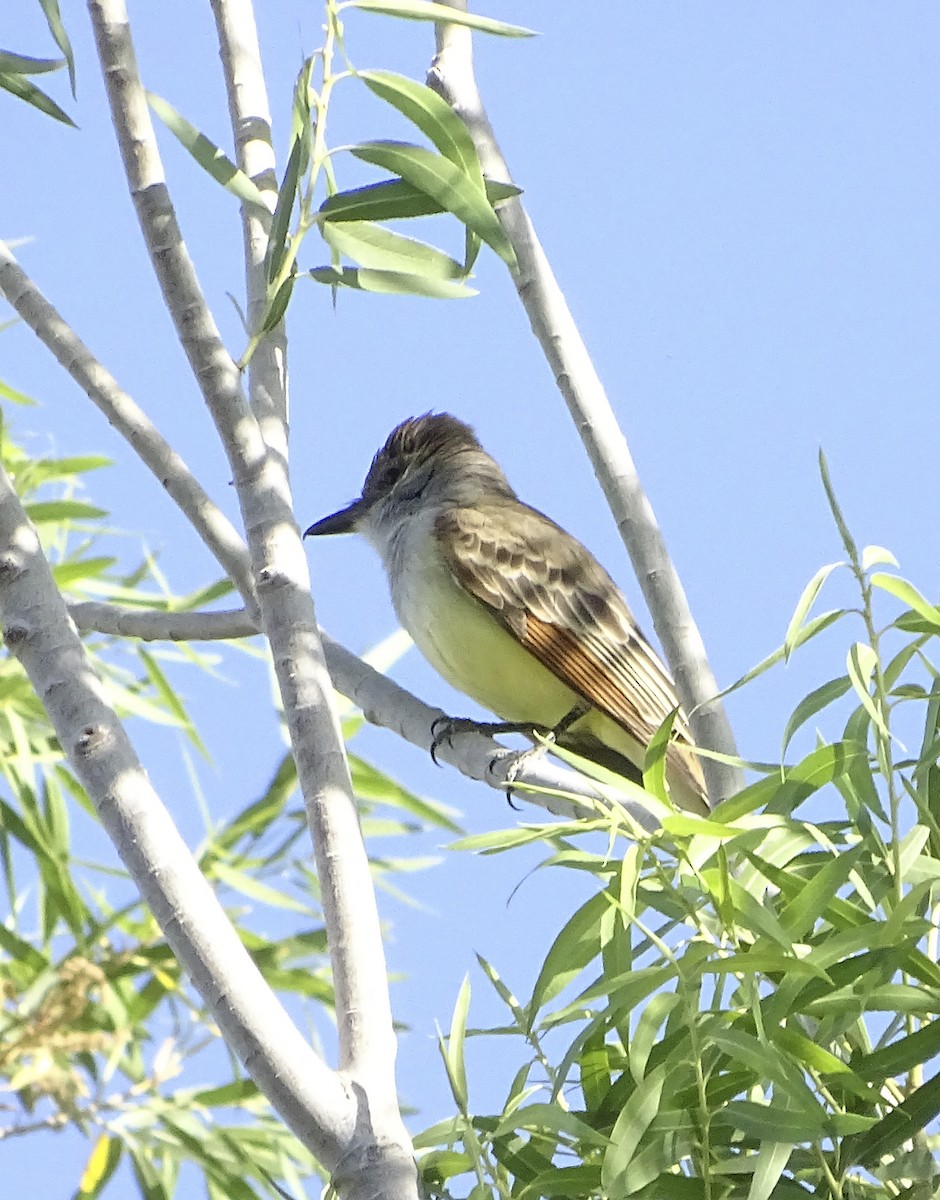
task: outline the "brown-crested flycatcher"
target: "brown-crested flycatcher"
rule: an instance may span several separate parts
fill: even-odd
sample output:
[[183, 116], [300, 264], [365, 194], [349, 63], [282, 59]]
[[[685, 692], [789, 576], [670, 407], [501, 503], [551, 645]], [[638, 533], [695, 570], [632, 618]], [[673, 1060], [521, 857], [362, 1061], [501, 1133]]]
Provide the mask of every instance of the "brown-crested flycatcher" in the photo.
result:
[[[447, 681], [510, 724], [553, 731], [558, 744], [632, 779], [638, 779], [649, 740], [679, 703], [672, 678], [639, 629], [621, 592], [590, 552], [554, 522], [518, 499], [498, 464], [483, 450], [471, 428], [449, 414], [432, 414], [406, 420], [393, 431], [372, 462], [359, 499], [308, 528], [304, 536], [361, 532], [383, 558], [396, 615], [427, 659]], [[666, 755], [666, 778], [675, 802], [694, 811], [706, 810], [704, 779], [684, 715], [678, 711]]]

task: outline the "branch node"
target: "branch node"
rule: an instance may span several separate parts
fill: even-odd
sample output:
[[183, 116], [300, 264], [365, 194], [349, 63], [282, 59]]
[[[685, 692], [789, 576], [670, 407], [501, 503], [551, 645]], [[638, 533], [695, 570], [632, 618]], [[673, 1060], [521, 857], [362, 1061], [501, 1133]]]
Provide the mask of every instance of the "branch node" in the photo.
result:
[[13, 553], [0, 555], [0, 586], [4, 586], [9, 584], [24, 572], [25, 567], [19, 556]]
[[85, 758], [91, 757], [110, 745], [112, 738], [111, 732], [104, 726], [100, 724], [84, 726], [74, 744], [75, 755]]
[[4, 628], [3, 638], [4, 642], [11, 651], [15, 652], [17, 647], [21, 645], [28, 637], [31, 631], [25, 622], [12, 622]]

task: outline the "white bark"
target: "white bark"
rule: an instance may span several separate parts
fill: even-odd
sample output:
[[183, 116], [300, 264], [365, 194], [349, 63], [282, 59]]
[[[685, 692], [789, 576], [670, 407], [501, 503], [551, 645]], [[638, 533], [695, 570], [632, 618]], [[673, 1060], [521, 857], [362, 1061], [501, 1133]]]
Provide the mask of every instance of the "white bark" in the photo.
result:
[[0, 292], [111, 424], [129, 443], [177, 504], [238, 589], [250, 609], [256, 609], [249, 557], [246, 545], [231, 523], [205, 492], [187, 466], [132, 398], [123, 391], [108, 370], [99, 362], [17, 262], [6, 243], [0, 241]]
[[[519, 196], [499, 203], [497, 213], [517, 258], [519, 270], [513, 274], [517, 291], [582, 440], [624, 540], [698, 744], [730, 756], [736, 753], [733, 737], [704, 648], [676, 570], [608, 398]], [[486, 177], [510, 183], [511, 176], [488, 119], [473, 73], [471, 30], [454, 24], [437, 24], [437, 52], [427, 79], [464, 120], [474, 141]], [[740, 771], [705, 757], [702, 761], [712, 803], [738, 790], [743, 782]], [[443, 0], [453, 8], [466, 12], [467, 0]]]
[[305, 555], [292, 508], [283, 450], [268, 445], [255, 415], [244, 399], [238, 369], [225, 348], [201, 292], [168, 195], [144, 93], [138, 74], [123, 0], [89, 0], [98, 50], [129, 187], [164, 298], [229, 459], [247, 534], [260, 610], [261, 626], [270, 648], [313, 840], [333, 971], [341, 1069], [352, 1081], [358, 1105], [358, 1121], [340, 1161], [329, 1164], [342, 1195], [416, 1196], [418, 1183], [409, 1142], [398, 1108], [394, 1076], [395, 1042], [378, 914], [328, 675], [317, 630]]
[[[656, 819], [640, 800], [608, 789], [603, 792], [584, 776], [536, 756], [519, 762], [517, 752], [482, 734], [459, 734], [451, 745], [445, 742], [434, 752], [438, 761], [452, 765], [464, 775], [504, 793], [510, 785], [519, 797], [554, 814], [576, 819], [596, 815], [598, 804], [619, 804], [641, 828], [656, 829]], [[325, 660], [336, 690], [356, 704], [370, 723], [389, 730], [430, 754], [435, 723], [446, 714], [420, 700], [320, 631]], [[255, 635], [259, 632], [244, 609], [212, 612], [170, 613], [127, 609], [99, 602], [84, 602], [69, 604], [69, 613], [80, 631], [150, 640], [190, 641], [197, 640], [223, 640]]]
[[6, 645], [21, 663], [49, 715], [63, 749], [113, 842], [179, 959], [213, 1013], [229, 1045], [302, 1142], [328, 1166], [338, 1162], [361, 1116], [352, 1081], [330, 1071], [302, 1038], [253, 963], [186, 846], [136, 756], [73, 627], [40, 546], [38, 535], [24, 513], [5, 472], [0, 468], [0, 614]]

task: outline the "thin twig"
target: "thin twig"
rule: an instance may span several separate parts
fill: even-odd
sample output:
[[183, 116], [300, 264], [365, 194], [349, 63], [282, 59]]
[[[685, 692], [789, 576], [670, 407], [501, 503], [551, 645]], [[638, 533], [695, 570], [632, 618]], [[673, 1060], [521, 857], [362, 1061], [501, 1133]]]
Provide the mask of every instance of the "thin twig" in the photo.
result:
[[256, 606], [247, 547], [231, 523], [210, 498], [183, 461], [140, 408], [96, 358], [21, 267], [6, 244], [0, 240], [0, 292], [108, 420], [128, 442], [174, 500], [240, 592], [250, 609]]
[[[532, 225], [518, 196], [499, 203], [497, 212], [520, 265], [513, 281], [598, 477], [627, 548], [698, 744], [728, 755], [735, 755], [734, 739], [721, 702], [715, 699], [718, 688], [676, 571], [607, 396]], [[474, 77], [470, 29], [444, 22], [436, 24], [437, 52], [427, 79], [468, 125], [486, 176], [503, 181], [512, 179], [490, 124]], [[701, 760], [713, 802], [734, 792], [743, 784], [739, 771], [709, 759]], [[467, 0], [443, 0], [458, 11], [467, 11]]]

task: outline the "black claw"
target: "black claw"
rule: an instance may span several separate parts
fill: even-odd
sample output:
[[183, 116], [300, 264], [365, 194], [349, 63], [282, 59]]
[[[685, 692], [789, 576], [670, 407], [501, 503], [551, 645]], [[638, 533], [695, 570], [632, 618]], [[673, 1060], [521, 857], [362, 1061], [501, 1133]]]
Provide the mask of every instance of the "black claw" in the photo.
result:
[[437, 758], [438, 748], [446, 741], [450, 741], [452, 729], [452, 722], [450, 718], [443, 716], [434, 720], [431, 726], [432, 741], [430, 749], [430, 755], [434, 764], [439, 767], [444, 766]]

